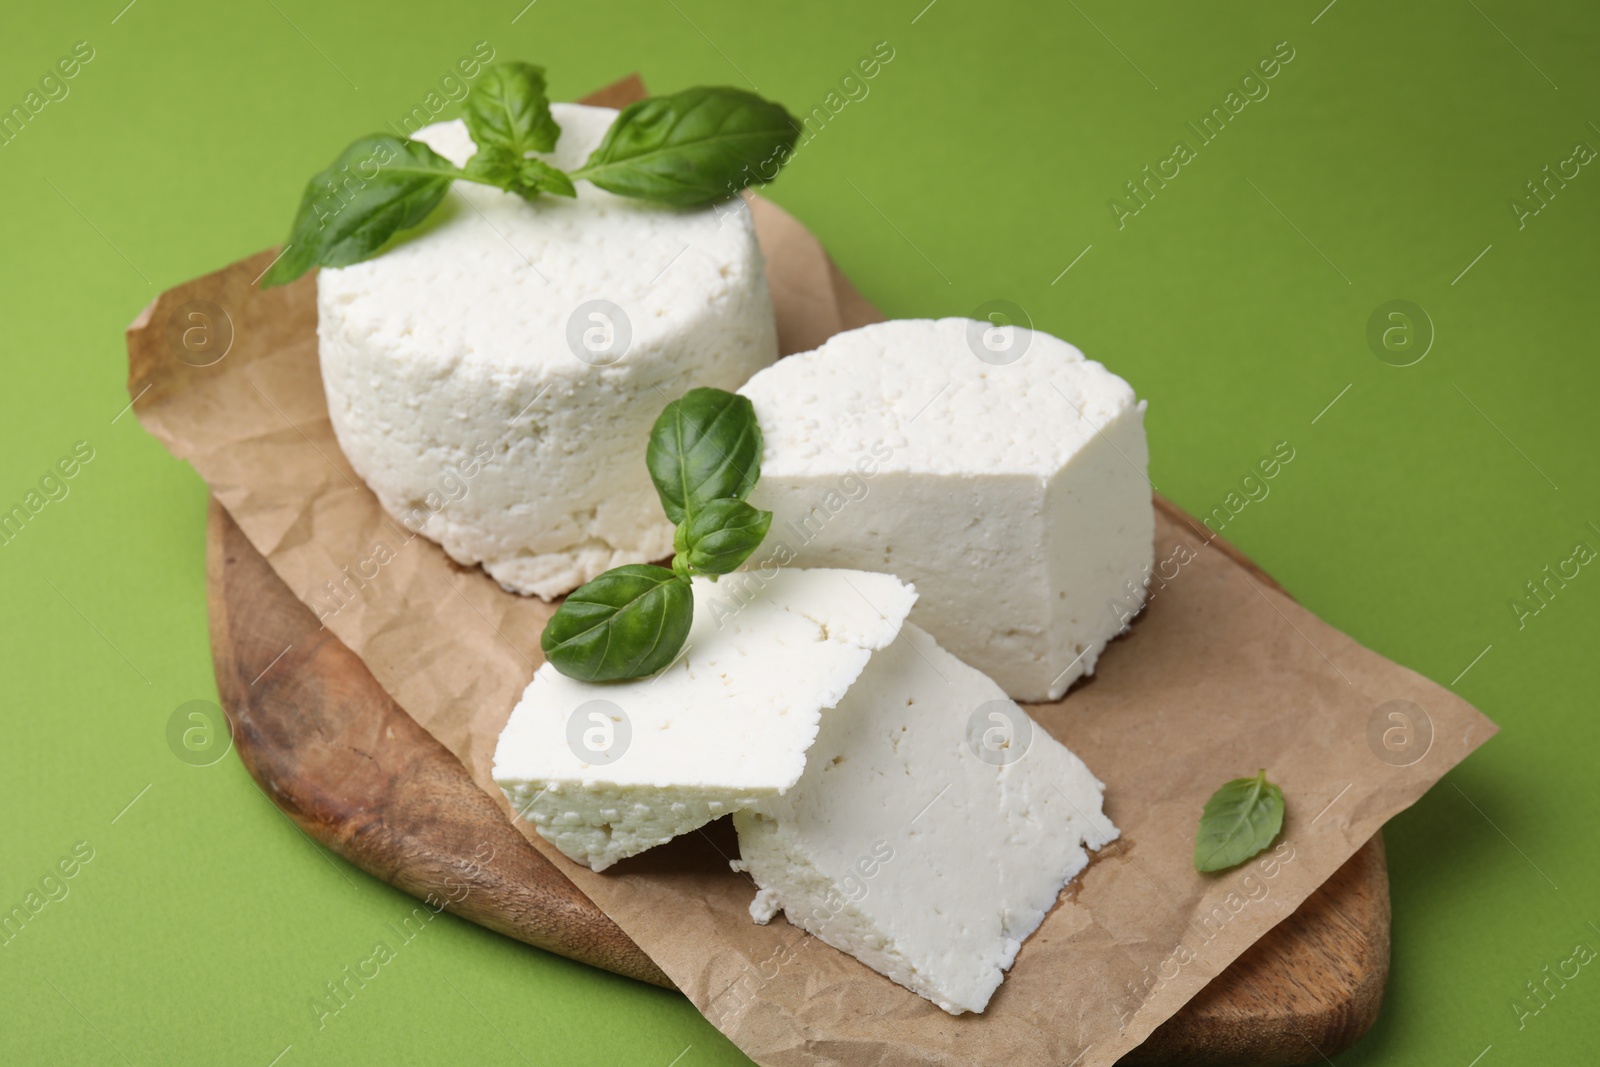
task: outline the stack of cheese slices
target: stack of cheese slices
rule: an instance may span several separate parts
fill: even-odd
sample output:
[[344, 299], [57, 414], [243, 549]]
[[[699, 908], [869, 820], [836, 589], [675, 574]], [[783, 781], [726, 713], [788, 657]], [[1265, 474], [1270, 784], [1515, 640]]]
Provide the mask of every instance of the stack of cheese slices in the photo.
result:
[[[1037, 726], [1013, 700], [1054, 700], [1085, 673], [1144, 600], [1153, 535], [1142, 405], [1125, 382], [1059, 339], [1008, 327], [997, 359], [990, 324], [958, 319], [887, 322], [838, 335], [816, 350], [777, 361], [771, 302], [747, 210], [680, 210], [627, 201], [579, 182], [576, 201], [533, 205], [491, 188], [459, 188], [467, 204], [373, 261], [319, 273], [320, 348], [331, 417], [346, 454], [392, 514], [515, 591], [557, 597], [612, 566], [668, 556], [673, 529], [659, 512], [641, 456], [650, 425], [667, 401], [698, 385], [738, 388], [752, 400], [766, 445], [752, 504], [775, 513], [769, 535], [741, 573], [694, 581], [695, 621], [681, 656], [662, 673], [633, 681], [586, 684], [540, 666], [500, 737], [493, 772], [517, 814], [567, 856], [598, 871], [731, 814], [756, 922], [785, 918], [950, 1012], [982, 1011], [1061, 890], [1118, 831], [1102, 813], [1103, 786], [1075, 755]], [[624, 310], [631, 341], [615, 359], [587, 359], [571, 345], [571, 316], [599, 297]], [[616, 113], [556, 104], [563, 136], [551, 160], [566, 167], [587, 155]], [[459, 165], [473, 149], [460, 124], [441, 124], [417, 135]], [[445, 470], [464, 488], [433, 505]]]
[[782, 910], [789, 920], [953, 1013], [983, 1010], [1026, 937], [1038, 927], [1064, 884], [1086, 866], [1087, 854], [1118, 835], [1102, 812], [1102, 785], [1075, 755], [1035, 726], [990, 678], [959, 660], [908, 619], [917, 593], [890, 575], [854, 570], [777, 568], [734, 591], [734, 579], [694, 581], [698, 612], [680, 662], [652, 678], [602, 685], [577, 682], [541, 666], [500, 738], [493, 772], [515, 810], [567, 855], [598, 870], [732, 812], [741, 851], [737, 865], [759, 886], [750, 913], [760, 923]]

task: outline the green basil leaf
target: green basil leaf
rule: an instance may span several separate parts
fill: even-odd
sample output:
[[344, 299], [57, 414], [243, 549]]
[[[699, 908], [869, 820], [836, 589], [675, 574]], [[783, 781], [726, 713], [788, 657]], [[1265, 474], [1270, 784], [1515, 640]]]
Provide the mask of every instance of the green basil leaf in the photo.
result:
[[800, 127], [782, 106], [745, 91], [726, 87], [700, 87], [635, 103], [623, 110], [582, 168], [572, 174], [613, 193], [680, 206], [698, 206], [731, 196], [747, 186], [770, 181], [791, 154]]
[[734, 572], [759, 546], [770, 528], [773, 513], [755, 508], [741, 500], [727, 498], [712, 501], [678, 527], [675, 537], [675, 551], [693, 574], [719, 575]]
[[548, 152], [555, 148], [561, 130], [552, 115], [546, 92], [545, 70], [541, 67], [524, 62], [506, 62], [488, 68], [470, 91], [466, 101], [464, 119], [470, 134], [480, 150], [491, 147], [506, 148], [514, 157], [524, 157], [529, 151]]
[[1285, 807], [1282, 790], [1267, 780], [1263, 769], [1256, 777], [1232, 780], [1217, 790], [1205, 805], [1199, 824], [1193, 857], [1196, 869], [1205, 872], [1225, 870], [1244, 862], [1268, 847], [1281, 830]]
[[493, 185], [531, 200], [544, 192], [571, 197], [577, 195], [571, 179], [562, 171], [536, 158], [517, 155], [511, 150], [502, 146], [480, 146], [465, 168], [465, 177], [483, 183]]
[[758, 479], [763, 441], [751, 402], [745, 397], [714, 388], [695, 388], [667, 406], [654, 425], [647, 449], [646, 463], [668, 518], [676, 524], [690, 518], [709, 502], [720, 498], [744, 498]]
[[287, 283], [314, 267], [342, 267], [371, 257], [396, 233], [420, 224], [446, 195], [453, 179], [464, 176], [455, 166], [422, 143], [379, 133], [354, 141], [326, 168], [307, 183], [288, 238], [287, 249], [262, 278], [263, 287]]
[[587, 682], [604, 682], [644, 677], [667, 667], [685, 644], [693, 616], [693, 595], [688, 579], [657, 565], [635, 564], [610, 570], [572, 592], [549, 620], [541, 637], [541, 648], [551, 664], [563, 675]]

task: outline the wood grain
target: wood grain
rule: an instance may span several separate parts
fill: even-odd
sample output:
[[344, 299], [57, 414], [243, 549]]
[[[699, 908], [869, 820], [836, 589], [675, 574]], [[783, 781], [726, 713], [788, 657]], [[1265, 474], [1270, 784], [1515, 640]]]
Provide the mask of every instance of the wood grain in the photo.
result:
[[1370, 840], [1287, 919], [1249, 949], [1121, 1063], [1131, 1065], [1208, 1065], [1242, 1064], [1258, 1067], [1319, 1062], [1349, 1047], [1373, 1024], [1379, 1011], [1388, 974], [1390, 904], [1382, 835]]
[[[516, 832], [455, 758], [385, 693], [358, 657], [328, 632], [276, 574], [215, 500], [208, 521], [207, 574], [214, 668], [242, 761], [265, 793], [307, 833], [363, 870], [445, 910], [532, 945], [627, 976], [670, 988], [671, 982], [624, 932]], [[1244, 1064], [1262, 1066], [1316, 1062], [1349, 1046], [1372, 1024], [1380, 1007], [1389, 963], [1389, 897], [1382, 841], [1376, 836], [1286, 920], [1242, 956], [1122, 1062], [1130, 1064]], [[880, 316], [830, 262], [831, 282], [845, 328], [877, 320]], [[618, 108], [645, 95], [642, 81], [631, 75], [585, 100]], [[1278, 584], [1225, 541], [1207, 539], [1264, 584]], [[1207, 537], [1195, 520], [1158, 495], [1155, 506]]]
[[207, 584], [214, 671], [241, 760], [268, 797], [305, 831], [359, 868], [422, 899], [431, 897], [462, 917], [533, 945], [653, 984], [671, 987], [668, 978], [609, 918], [516, 831], [456, 758], [390, 698], [355, 654], [333, 636], [280, 579], [215, 499], [208, 519]]

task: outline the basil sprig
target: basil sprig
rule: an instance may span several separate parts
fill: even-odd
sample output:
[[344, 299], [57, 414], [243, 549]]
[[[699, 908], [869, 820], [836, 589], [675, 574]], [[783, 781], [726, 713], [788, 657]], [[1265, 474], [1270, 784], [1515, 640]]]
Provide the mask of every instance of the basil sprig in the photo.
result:
[[576, 197], [574, 179], [584, 179], [615, 194], [681, 207], [702, 206], [733, 195], [745, 187], [770, 181], [791, 155], [800, 126], [782, 106], [741, 90], [723, 87], [696, 88], [635, 103], [622, 111], [584, 165], [570, 175], [534, 154], [553, 152], [561, 132], [550, 110], [544, 68], [526, 62], [507, 62], [488, 68], [466, 97], [464, 119], [477, 150], [464, 168], [458, 168], [420, 142], [383, 134], [361, 138], [343, 150], [330, 166], [313, 177], [304, 190], [285, 249], [261, 280], [264, 287], [288, 283], [314, 267], [349, 265], [371, 257], [399, 232], [417, 226], [436, 208], [455, 179], [490, 185], [532, 201], [544, 193]]
[[1212, 872], [1228, 869], [1244, 862], [1268, 847], [1281, 830], [1285, 807], [1284, 797], [1280, 788], [1267, 780], [1263, 768], [1256, 777], [1231, 780], [1217, 790], [1205, 805], [1199, 822], [1194, 851], [1194, 865], [1199, 872]]
[[675, 571], [653, 565], [637, 564], [614, 568], [571, 593], [546, 626], [541, 643], [546, 656], [564, 675], [594, 682], [644, 677], [668, 666], [684, 644], [692, 621], [693, 605], [690, 583]]
[[344, 266], [365, 260], [375, 254], [394, 233], [420, 224], [438, 205], [461, 172], [423, 143], [379, 133], [353, 142], [325, 169], [307, 182], [285, 249], [262, 278], [265, 286], [287, 283], [315, 266]]
[[501, 145], [520, 155], [535, 151], [553, 152], [561, 132], [552, 115], [546, 91], [545, 70], [541, 67], [523, 62], [507, 62], [489, 68], [467, 96], [464, 120], [472, 139], [481, 148], [491, 145]]
[[696, 388], [668, 405], [652, 428], [645, 460], [667, 516], [677, 525], [671, 569], [643, 563], [614, 568], [573, 591], [552, 616], [540, 639], [546, 659], [562, 674], [587, 682], [616, 681], [649, 676], [671, 665], [686, 642], [693, 616], [692, 576], [713, 577], [732, 572], [754, 552], [768, 532], [773, 515], [744, 502], [759, 476], [763, 439], [749, 399], [718, 389]]
[[493, 185], [532, 200], [544, 191], [572, 198], [577, 194], [570, 178], [556, 167], [534, 157], [530, 153], [554, 151], [561, 130], [554, 119], [547, 98], [544, 68], [527, 63], [509, 62], [489, 68], [467, 97], [464, 121], [478, 149], [465, 168], [467, 178]]
[[743, 500], [729, 498], [710, 501], [700, 510], [679, 524], [675, 537], [675, 566], [681, 565], [691, 573], [714, 575], [730, 573], [738, 568], [759, 546], [770, 528], [773, 513], [754, 508]]
[[653, 427], [645, 460], [667, 516], [673, 523], [682, 523], [710, 501], [723, 498], [744, 499], [758, 478], [762, 441], [749, 398], [712, 388], [696, 388], [667, 406]]
[[626, 107], [585, 164], [573, 174], [613, 193], [680, 206], [697, 206], [729, 196], [746, 186], [763, 182], [762, 170], [770, 167], [773, 177], [792, 151], [799, 129], [784, 107], [742, 90], [724, 87], [696, 87], [667, 96], [646, 99]]

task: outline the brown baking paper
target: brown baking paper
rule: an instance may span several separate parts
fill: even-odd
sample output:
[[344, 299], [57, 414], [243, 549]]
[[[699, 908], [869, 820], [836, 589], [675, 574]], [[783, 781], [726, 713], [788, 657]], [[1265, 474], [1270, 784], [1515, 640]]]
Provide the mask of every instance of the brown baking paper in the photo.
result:
[[[984, 1014], [953, 1017], [781, 920], [757, 927], [746, 913], [755, 888], [727, 865], [737, 845], [725, 826], [687, 837], [596, 874], [567, 860], [524, 825], [524, 833], [651, 956], [710, 1020], [758, 1063], [1108, 1065], [1133, 1048], [1248, 947], [1298, 906], [1384, 824], [1496, 731], [1492, 723], [1450, 692], [1362, 647], [1251, 574], [1176, 510], [1158, 509], [1154, 594], [1128, 634], [1109, 646], [1094, 676], [1059, 703], [1031, 708], [1038, 722], [1081, 756], [1106, 783], [1106, 810], [1123, 837], [1098, 855], [1031, 939]], [[540, 659], [538, 637], [552, 607], [511, 593], [391, 521], [343, 457], [330, 427], [316, 358], [314, 277], [264, 292], [253, 283], [274, 257], [269, 251], [163, 294], [130, 328], [130, 394], [143, 425], [198, 471], [256, 548], [412, 716], [458, 756], [485, 790], [505, 805], [488, 772], [497, 735]], [[759, 198], [753, 203], [786, 354], [876, 318], [801, 224]], [[1281, 843], [1257, 859], [1220, 877], [1196, 874], [1189, 859], [1199, 809], [1221, 782], [1266, 768], [1289, 800]], [[444, 494], [471, 478], [440, 471]], [[951, 864], [982, 863], [982, 856], [951, 854]]]

